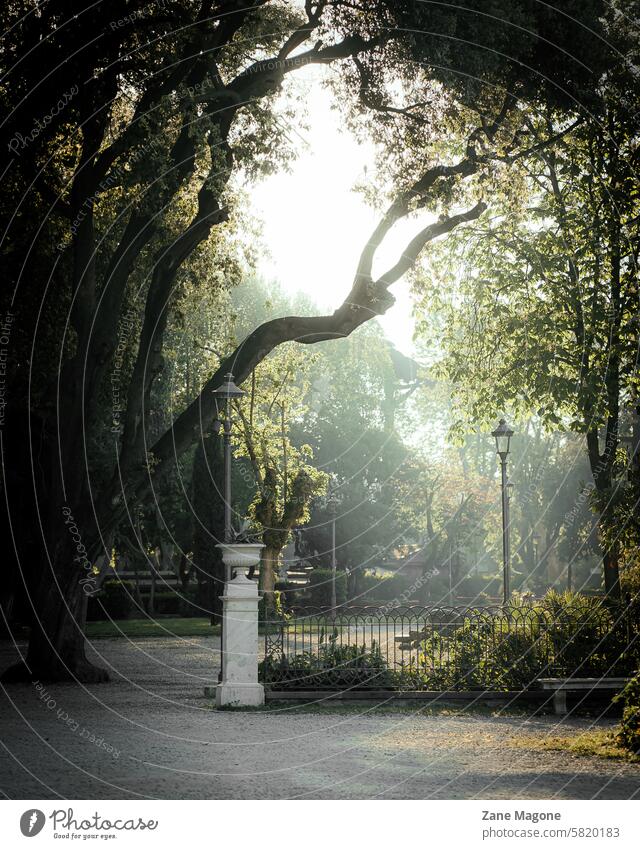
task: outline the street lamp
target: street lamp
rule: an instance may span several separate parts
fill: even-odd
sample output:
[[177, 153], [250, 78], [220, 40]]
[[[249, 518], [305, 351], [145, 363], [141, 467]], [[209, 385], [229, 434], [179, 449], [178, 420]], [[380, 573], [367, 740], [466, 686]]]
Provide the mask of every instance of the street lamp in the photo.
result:
[[214, 421], [214, 432], [218, 434], [222, 425], [221, 416], [224, 415], [224, 505], [225, 509], [224, 530], [224, 542], [228, 544], [233, 543], [233, 538], [231, 514], [231, 429], [232, 425], [231, 414], [231, 401], [247, 394], [235, 384], [232, 373], [227, 373], [222, 384], [212, 392], [216, 405], [216, 417]]
[[[222, 426], [221, 416], [224, 416], [224, 543], [228, 545], [233, 542], [233, 536], [231, 510], [231, 431], [232, 424], [231, 413], [231, 403], [233, 399], [242, 397], [245, 393], [234, 382], [233, 375], [230, 371], [225, 376], [223, 383], [216, 389], [212, 391], [215, 403], [216, 413], [213, 425], [214, 433], [218, 434]], [[231, 579], [231, 568], [228, 557], [223, 556], [225, 586]], [[223, 682], [225, 670], [225, 657], [223, 649], [221, 657], [221, 667], [218, 680]], [[224, 646], [225, 633], [224, 614], [221, 620], [221, 646]]]
[[337, 606], [336, 587], [336, 575], [337, 571], [336, 552], [336, 517], [338, 504], [338, 500], [332, 492], [327, 502], [327, 507], [332, 523], [332, 550], [331, 569], [332, 573], [331, 594], [331, 607], [334, 612]]
[[503, 556], [503, 601], [506, 606], [510, 599], [510, 552], [509, 529], [509, 503], [510, 487], [507, 476], [507, 459], [510, 447], [510, 440], [514, 432], [508, 427], [503, 417], [496, 428], [492, 433], [496, 443], [496, 452], [500, 459], [501, 465], [502, 497]]

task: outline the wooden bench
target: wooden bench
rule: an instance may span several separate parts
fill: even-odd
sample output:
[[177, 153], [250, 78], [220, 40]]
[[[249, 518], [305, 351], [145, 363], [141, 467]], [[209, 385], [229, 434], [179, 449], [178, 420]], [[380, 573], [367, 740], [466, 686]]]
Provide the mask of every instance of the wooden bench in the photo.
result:
[[543, 690], [554, 691], [554, 714], [561, 715], [567, 713], [566, 694], [571, 691], [619, 690], [627, 684], [629, 678], [617, 677], [609, 678], [542, 678], [537, 680]]

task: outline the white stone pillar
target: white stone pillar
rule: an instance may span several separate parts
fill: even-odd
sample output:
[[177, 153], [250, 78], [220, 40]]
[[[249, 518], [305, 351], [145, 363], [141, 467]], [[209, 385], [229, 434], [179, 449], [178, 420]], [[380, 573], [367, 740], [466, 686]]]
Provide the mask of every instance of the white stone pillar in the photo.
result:
[[245, 570], [251, 566], [259, 563], [262, 545], [244, 544], [221, 544], [223, 560], [232, 572], [237, 569], [237, 574], [226, 583], [223, 597], [222, 658], [222, 679], [215, 689], [216, 706], [258, 706], [264, 704], [264, 688], [258, 681], [258, 610], [259, 596], [257, 583], [246, 577]]

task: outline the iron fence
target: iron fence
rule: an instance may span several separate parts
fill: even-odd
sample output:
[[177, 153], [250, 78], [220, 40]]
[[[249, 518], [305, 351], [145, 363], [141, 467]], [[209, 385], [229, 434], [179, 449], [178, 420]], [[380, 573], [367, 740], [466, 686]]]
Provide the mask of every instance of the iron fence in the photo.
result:
[[628, 674], [638, 659], [625, 617], [602, 603], [577, 612], [533, 606], [505, 607], [429, 607], [410, 605], [390, 609], [371, 607], [344, 607], [333, 610], [319, 607], [298, 608], [294, 613], [264, 622], [265, 652], [260, 674], [265, 685], [274, 690], [321, 690], [374, 689], [439, 691], [464, 690], [521, 690], [535, 686], [536, 678], [555, 676], [597, 677]]

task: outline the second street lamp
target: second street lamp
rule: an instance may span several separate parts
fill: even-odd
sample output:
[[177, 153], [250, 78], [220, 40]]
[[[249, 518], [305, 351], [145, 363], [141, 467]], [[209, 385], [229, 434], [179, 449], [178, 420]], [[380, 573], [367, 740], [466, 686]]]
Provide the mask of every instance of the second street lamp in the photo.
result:
[[510, 440], [514, 432], [508, 427], [504, 418], [500, 420], [498, 427], [492, 433], [496, 443], [496, 452], [500, 459], [501, 465], [502, 505], [503, 568], [503, 604], [508, 604], [510, 597], [510, 551], [509, 528], [509, 484], [507, 474], [507, 459], [510, 448]]
[[334, 613], [337, 605], [336, 584], [337, 563], [336, 558], [336, 518], [338, 503], [336, 496], [332, 493], [329, 498], [327, 504], [329, 514], [331, 518], [332, 529], [331, 566], [332, 579], [331, 588], [331, 607]]
[[[224, 504], [224, 543], [230, 545], [234, 540], [232, 524], [231, 483], [231, 405], [233, 399], [241, 397], [246, 393], [234, 384], [233, 374], [229, 372], [225, 376], [223, 383], [212, 392], [216, 407], [216, 414], [214, 422], [214, 431], [217, 435], [223, 425], [224, 431], [224, 492], [223, 496]], [[231, 579], [231, 569], [227, 563], [228, 558], [223, 556], [224, 568], [224, 588]], [[219, 682], [224, 681], [226, 658], [222, 649]], [[225, 639], [224, 614], [221, 619], [221, 647], [224, 647]]]
[[[245, 392], [235, 385], [232, 373], [227, 373], [223, 383], [216, 389], [212, 393], [216, 403], [216, 418], [214, 424], [214, 429], [217, 434], [222, 424], [221, 418], [223, 414], [224, 440], [224, 542], [228, 544], [234, 542], [232, 523], [231, 478], [231, 430], [232, 426], [231, 407], [232, 400], [244, 396]], [[225, 581], [229, 580], [230, 576], [225, 574]]]

